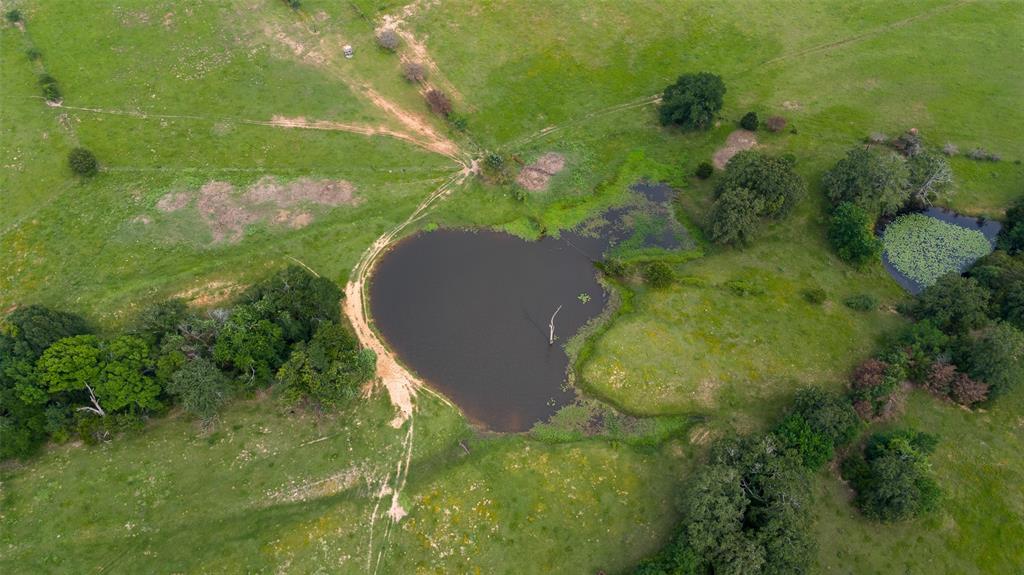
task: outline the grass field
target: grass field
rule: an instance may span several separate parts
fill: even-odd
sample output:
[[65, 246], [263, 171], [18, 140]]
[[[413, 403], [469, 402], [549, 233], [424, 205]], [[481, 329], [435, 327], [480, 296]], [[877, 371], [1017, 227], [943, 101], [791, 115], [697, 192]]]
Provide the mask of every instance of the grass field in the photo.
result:
[[[551, 150], [568, 159], [548, 190], [515, 200], [511, 188], [467, 179], [417, 225], [490, 226], [529, 237], [561, 230], [624, 198], [628, 185], [644, 177], [673, 183], [686, 219], [700, 224], [710, 205], [712, 184], [688, 177], [722, 145], [743, 112], [785, 116], [790, 124], [782, 134], [757, 133], [762, 150], [794, 154], [810, 194], [787, 221], [767, 226], [754, 246], [743, 250], [706, 247], [703, 258], [674, 265], [680, 281], [664, 291], [637, 289], [628, 308], [592, 343], [578, 375], [581, 390], [634, 415], [694, 416], [699, 423], [643, 443], [598, 437], [555, 442], [556, 432], [506, 437], [476, 433], [456, 411], [426, 393], [418, 396], [416, 417], [402, 429], [390, 428], [391, 409], [382, 394], [323, 420], [285, 412], [275, 397], [239, 401], [208, 434], [178, 415], [152, 422], [143, 434], [96, 447], [57, 445], [33, 461], [3, 469], [0, 505], [0, 570], [7, 572], [280, 572], [429, 573], [624, 572], [671, 536], [677, 489], [712, 436], [771, 425], [797, 386], [841, 387], [850, 367], [871, 353], [873, 342], [903, 321], [891, 308], [906, 296], [878, 265], [859, 272], [840, 263], [827, 246], [820, 174], [868, 134], [918, 128], [930, 144], [985, 148], [1003, 156], [998, 164], [953, 157], [954, 192], [942, 203], [972, 214], [998, 216], [1024, 188], [1022, 110], [1024, 5], [981, 1], [753, 3], [747, 2], [420, 2], [409, 5], [403, 24], [435, 63], [429, 79], [449, 92], [468, 129], [461, 134], [428, 113], [416, 88], [400, 78], [398, 57], [373, 46], [373, 28], [385, 14], [401, 14], [404, 2], [304, 0], [297, 14], [278, 0], [105, 2], [14, 0], [26, 23], [0, 27], [0, 309], [37, 302], [82, 312], [112, 330], [143, 304], [178, 293], [214, 305], [261, 275], [296, 259], [341, 282], [367, 247], [482, 150], [499, 150], [526, 163]], [[947, 496], [938, 515], [883, 528], [856, 515], [835, 472], [824, 472], [815, 483], [819, 573], [1007, 573], [1024, 564], [1016, 542], [1024, 536], [1022, 397], [1019, 390], [986, 413], [971, 413], [913, 394], [902, 422], [940, 435], [942, 442], [932, 461]], [[286, 183], [304, 178], [349, 182], [359, 201], [315, 211], [312, 223], [295, 230], [264, 218], [245, 224], [237, 241], [217, 241], [195, 207], [166, 214], [157, 205], [171, 193], [195, 197], [213, 180], [245, 189], [267, 175]], [[722, 74], [728, 87], [720, 125], [702, 134], [658, 128], [652, 98], [680, 73], [704, 70]], [[103, 165], [99, 176], [79, 181], [65, 167], [65, 153], [79, 144], [94, 150]], [[43, 70], [61, 82], [63, 107], [46, 106], [35, 80]], [[883, 306], [868, 314], [847, 309], [841, 301], [861, 292], [875, 295]], [[334, 123], [324, 129], [287, 128], [274, 117]], [[400, 132], [408, 138], [353, 133], [351, 125]], [[824, 304], [808, 304], [801, 292], [817, 287], [827, 292]], [[392, 488], [407, 517], [391, 522]], [[457, 157], [436, 153], [438, 143], [458, 147]], [[352, 61], [339, 56], [345, 42], [357, 47]]]

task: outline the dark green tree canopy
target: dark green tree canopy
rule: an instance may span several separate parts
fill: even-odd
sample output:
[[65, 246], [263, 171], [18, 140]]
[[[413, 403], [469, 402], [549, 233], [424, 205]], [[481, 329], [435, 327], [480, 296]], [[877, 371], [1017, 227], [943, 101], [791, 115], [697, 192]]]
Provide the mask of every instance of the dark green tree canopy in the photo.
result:
[[764, 201], [751, 190], [742, 187], [728, 188], [720, 194], [713, 205], [709, 217], [709, 229], [711, 240], [719, 244], [742, 245], [749, 244], [756, 236], [760, 226], [761, 214], [763, 210]]
[[704, 130], [710, 128], [717, 113], [722, 107], [726, 87], [721, 78], [714, 74], [704, 72], [695, 74], [683, 74], [676, 82], [665, 89], [659, 110], [659, 120], [662, 125], [676, 125], [689, 130]]
[[310, 342], [298, 344], [288, 360], [280, 369], [277, 376], [286, 396], [293, 401], [310, 400], [328, 407], [343, 405], [358, 395], [361, 386], [375, 375], [376, 357], [372, 350], [361, 349], [355, 336], [340, 324], [326, 323], [320, 326]]
[[3, 332], [13, 339], [14, 353], [20, 356], [31, 356], [34, 360], [48, 347], [58, 340], [75, 335], [90, 333], [90, 328], [84, 319], [74, 314], [55, 310], [39, 305], [31, 305], [14, 310], [3, 322]]
[[219, 409], [226, 401], [230, 393], [227, 379], [219, 369], [209, 360], [204, 357], [199, 357], [188, 361], [170, 377], [167, 386], [167, 391], [178, 399], [186, 412], [203, 421], [208, 421], [215, 417]]
[[760, 215], [778, 218], [787, 215], [806, 194], [806, 184], [802, 177], [795, 171], [795, 159], [791, 156], [774, 156], [754, 151], [746, 150], [738, 153], [730, 159], [725, 171], [716, 184], [716, 196], [720, 196], [727, 190], [738, 188], [748, 189], [763, 202]]
[[1014, 255], [1019, 253], [1024, 252], [1024, 196], [1016, 200], [1007, 211], [1005, 220], [998, 239], [1000, 248]]
[[970, 377], [988, 384], [990, 399], [1002, 396], [1020, 384], [1024, 376], [1024, 333], [1006, 322], [999, 322], [986, 328], [974, 336], [961, 338], [954, 352], [955, 364]]
[[[68, 164], [74, 174], [87, 177], [95, 175], [98, 171], [99, 165], [97, 158], [92, 152], [84, 148], [79, 147], [71, 150], [68, 157]], [[57, 98], [48, 98], [51, 99], [59, 99], [59, 95]]]
[[246, 385], [268, 383], [281, 363], [286, 346], [281, 327], [266, 318], [274, 315], [268, 312], [269, 303], [261, 300], [251, 304], [237, 306], [220, 330], [213, 348], [213, 357], [217, 363], [236, 372], [241, 382]]
[[842, 467], [843, 477], [849, 481], [857, 493], [855, 503], [867, 517], [887, 522], [903, 520], [934, 510], [937, 506], [941, 491], [932, 474], [927, 457], [935, 448], [936, 437], [910, 430], [874, 434], [868, 441], [863, 453], [858, 453], [845, 460]]
[[823, 177], [823, 188], [834, 206], [844, 202], [851, 202], [873, 214], [893, 214], [906, 205], [910, 197], [909, 172], [904, 161], [891, 151], [859, 146], [848, 151], [846, 157], [840, 160]]
[[951, 272], [942, 277], [934, 284], [925, 289], [918, 297], [912, 309], [912, 315], [919, 320], [929, 320], [937, 327], [948, 334], [962, 334], [981, 327], [989, 322], [988, 313], [990, 294], [975, 278], [966, 278], [955, 272]]
[[325, 278], [317, 276], [300, 266], [294, 265], [282, 270], [250, 287], [243, 295], [243, 301], [249, 303], [261, 302], [258, 308], [263, 315], [261, 319], [267, 319], [280, 327], [285, 341], [289, 344], [310, 339], [318, 326], [324, 322], [338, 323], [340, 319], [340, 303], [344, 295], [336, 284]]

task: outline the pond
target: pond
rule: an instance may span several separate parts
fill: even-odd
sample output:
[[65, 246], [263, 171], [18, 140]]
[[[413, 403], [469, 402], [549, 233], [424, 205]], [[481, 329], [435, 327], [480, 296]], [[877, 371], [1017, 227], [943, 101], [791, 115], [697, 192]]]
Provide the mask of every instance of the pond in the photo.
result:
[[[944, 223], [980, 233], [989, 244], [989, 251], [995, 247], [997, 237], [1001, 228], [1000, 221], [961, 215], [948, 209], [932, 207], [918, 213]], [[887, 249], [882, 256], [883, 265], [892, 278], [902, 287], [911, 293], [917, 294], [924, 290], [927, 286], [923, 283], [912, 278], [898, 269], [890, 260]], [[957, 268], [960, 272], [964, 272], [973, 262], [973, 258], [961, 261]], [[929, 249], [943, 248], [941, 245], [923, 245], [919, 247], [923, 254], [928, 253]], [[940, 238], [933, 238], [933, 242], [941, 243]], [[982, 244], [984, 247], [984, 242], [979, 239]]]
[[[390, 347], [420, 378], [455, 402], [472, 422], [495, 431], [523, 432], [575, 399], [575, 391], [566, 383], [569, 360], [563, 345], [607, 306], [609, 295], [599, 282], [593, 263], [614, 250], [677, 250], [691, 246], [688, 236], [671, 214], [672, 189], [665, 185], [637, 184], [628, 204], [611, 209], [571, 232], [530, 242], [502, 232], [447, 230], [418, 233], [398, 243], [377, 265], [370, 288], [370, 307], [375, 324]], [[557, 310], [553, 323], [556, 342], [549, 344], [549, 323]]]

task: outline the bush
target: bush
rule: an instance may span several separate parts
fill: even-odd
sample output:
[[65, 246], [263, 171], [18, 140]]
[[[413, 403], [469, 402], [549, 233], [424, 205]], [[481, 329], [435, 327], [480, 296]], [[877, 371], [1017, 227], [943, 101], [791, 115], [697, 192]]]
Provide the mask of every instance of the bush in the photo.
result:
[[426, 69], [422, 64], [415, 62], [405, 62], [403, 65], [402, 72], [403, 76], [407, 81], [418, 84], [424, 82], [426, 78]]
[[771, 132], [776, 133], [782, 131], [786, 127], [787, 123], [786, 119], [780, 116], [770, 116], [765, 122], [765, 127]]
[[913, 157], [920, 153], [923, 149], [923, 142], [921, 137], [916, 129], [911, 129], [897, 138], [891, 143], [892, 147], [905, 157]]
[[977, 329], [987, 324], [989, 320], [987, 313], [991, 294], [973, 278], [964, 278], [957, 273], [952, 272], [943, 276], [934, 284], [923, 291], [916, 300], [911, 309], [911, 315], [918, 320], [929, 320], [944, 333], [952, 335], [964, 334], [971, 330]]
[[659, 289], [667, 287], [673, 283], [674, 279], [674, 273], [671, 267], [665, 262], [651, 262], [644, 267], [643, 272], [643, 278], [646, 284], [654, 288]]
[[812, 304], [819, 305], [826, 301], [827, 297], [825, 290], [818, 288], [806, 288], [801, 291], [802, 298], [807, 302]]
[[287, 6], [293, 10], [298, 10], [301, 6], [301, 0], [283, 0], [286, 6]]
[[95, 175], [98, 171], [98, 161], [92, 152], [84, 148], [78, 147], [70, 151], [68, 157], [68, 164], [73, 173], [80, 176], [87, 177]]
[[750, 131], [756, 131], [758, 127], [759, 123], [757, 114], [752, 111], [747, 113], [741, 118], [740, 123], [741, 128]]
[[980, 147], [978, 147], [971, 150], [966, 154], [968, 158], [978, 161], [987, 161], [996, 162], [1001, 161], [1001, 156], [995, 153], [990, 152]]
[[62, 95], [57, 82], [55, 78], [47, 74], [42, 74], [39, 78], [39, 84], [46, 102], [57, 103], [62, 100]]
[[223, 404], [227, 401], [230, 392], [227, 380], [223, 373], [208, 359], [201, 357], [187, 362], [171, 377], [167, 387], [167, 392], [178, 399], [185, 411], [202, 421], [207, 422], [214, 418]]
[[684, 74], [677, 79], [676, 83], [667, 87], [664, 92], [659, 110], [659, 120], [662, 125], [675, 125], [688, 130], [705, 130], [711, 127], [715, 116], [722, 106], [726, 87], [720, 76], [708, 73]]
[[716, 197], [721, 196], [725, 191], [736, 188], [747, 188], [761, 201], [759, 215], [780, 218], [788, 214], [806, 194], [806, 184], [802, 177], [795, 172], [795, 159], [791, 156], [772, 156], [758, 152], [748, 150], [737, 153], [727, 164], [725, 171], [716, 184]]
[[947, 142], [943, 147], [942, 152], [947, 156], [951, 157], [955, 156], [959, 154], [959, 150], [958, 146], [951, 142]]
[[855, 368], [851, 378], [851, 398], [854, 408], [860, 417], [868, 421], [888, 418], [895, 414], [900, 406], [899, 397], [896, 393], [901, 383], [907, 376], [907, 360], [901, 353], [891, 355], [891, 362], [872, 358], [863, 362]]
[[867, 517], [887, 522], [903, 520], [921, 515], [937, 508], [941, 492], [932, 474], [927, 457], [934, 449], [936, 439], [930, 435], [908, 430], [876, 434], [870, 437], [863, 452], [851, 456], [842, 464], [842, 475], [856, 491], [855, 503]]
[[844, 299], [844, 305], [853, 310], [857, 311], [866, 312], [875, 310], [878, 306], [878, 299], [869, 294], [855, 294]]
[[834, 211], [829, 222], [828, 237], [830, 242], [840, 259], [856, 266], [862, 266], [877, 260], [881, 252], [882, 242], [873, 234], [874, 218], [865, 210], [850, 202], [842, 202]]
[[452, 112], [452, 105], [448, 97], [442, 92], [436, 89], [431, 89], [426, 93], [425, 97], [428, 105], [431, 111], [436, 114], [445, 117], [449, 116]]
[[852, 202], [872, 214], [894, 214], [907, 203], [910, 196], [908, 185], [909, 173], [903, 161], [889, 151], [871, 148], [857, 147], [848, 151], [845, 158], [838, 161], [823, 177], [823, 186], [827, 196], [835, 206], [845, 202]]
[[379, 32], [376, 36], [376, 41], [379, 47], [385, 50], [393, 52], [400, 46], [401, 39], [397, 32], [393, 29], [386, 29]]
[[39, 60], [43, 57], [41, 51], [34, 47], [32, 47], [25, 50], [25, 55], [29, 60], [34, 62]]
[[19, 10], [14, 9], [8, 10], [5, 14], [5, 19], [10, 23], [17, 23], [22, 21], [22, 16]]
[[989, 389], [986, 384], [972, 380], [969, 376], [958, 371], [954, 365], [943, 361], [936, 361], [930, 368], [924, 384], [925, 389], [938, 397], [949, 398], [959, 404], [970, 407], [987, 399]]
[[696, 177], [702, 180], [706, 180], [713, 175], [714, 169], [711, 163], [707, 162], [701, 162], [697, 167], [694, 173]]

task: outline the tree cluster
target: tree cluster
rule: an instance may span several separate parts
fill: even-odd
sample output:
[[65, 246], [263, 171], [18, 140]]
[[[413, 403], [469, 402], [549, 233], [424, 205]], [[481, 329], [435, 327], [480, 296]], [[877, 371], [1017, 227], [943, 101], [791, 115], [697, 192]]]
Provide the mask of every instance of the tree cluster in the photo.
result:
[[778, 157], [752, 151], [743, 151], [736, 154], [728, 163], [725, 171], [716, 184], [715, 193], [716, 200], [710, 211], [709, 220], [710, 236], [716, 243], [739, 245], [747, 244], [755, 237], [764, 218], [781, 218], [787, 215], [806, 194], [806, 183], [794, 169], [795, 161], [791, 156]]
[[294, 265], [252, 285], [233, 307], [201, 314], [189, 309], [180, 299], [161, 302], [142, 311], [124, 334], [107, 337], [96, 336], [81, 317], [39, 306], [20, 307], [4, 319], [0, 333], [0, 445], [0, 459], [29, 456], [48, 438], [62, 440], [76, 434], [86, 441], [104, 440], [124, 428], [139, 427], [143, 417], [161, 413], [173, 403], [202, 421], [209, 422], [232, 395], [277, 383], [289, 399], [335, 408], [356, 396], [358, 387], [373, 377], [377, 360], [371, 351], [361, 349], [355, 337], [341, 324], [340, 307], [342, 293], [335, 284]]
[[887, 522], [897, 521], [915, 517], [933, 510], [937, 507], [941, 491], [932, 473], [927, 457], [935, 448], [937, 440], [934, 436], [910, 430], [900, 430], [872, 435], [862, 450], [847, 458], [841, 466], [842, 475], [851, 485], [856, 492], [855, 504], [867, 517]]

